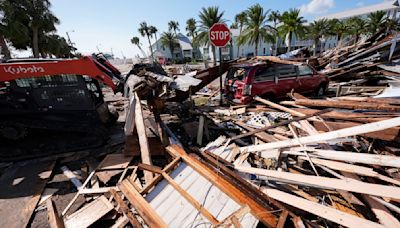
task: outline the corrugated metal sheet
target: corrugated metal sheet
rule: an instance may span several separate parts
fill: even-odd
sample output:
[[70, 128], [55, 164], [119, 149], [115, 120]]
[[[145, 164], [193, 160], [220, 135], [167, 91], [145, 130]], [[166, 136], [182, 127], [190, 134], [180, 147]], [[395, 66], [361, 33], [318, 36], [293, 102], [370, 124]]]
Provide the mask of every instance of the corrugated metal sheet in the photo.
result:
[[[217, 220], [221, 221], [242, 207], [234, 201], [210, 182], [195, 171], [185, 163], [181, 163], [170, 175], [175, 181], [210, 212]], [[146, 197], [146, 199], [156, 211], [170, 227], [211, 227], [212, 225], [210, 221], [204, 217], [170, 185], [163, 179]], [[252, 215], [249, 213], [239, 220], [243, 227], [256, 227], [258, 220]]]

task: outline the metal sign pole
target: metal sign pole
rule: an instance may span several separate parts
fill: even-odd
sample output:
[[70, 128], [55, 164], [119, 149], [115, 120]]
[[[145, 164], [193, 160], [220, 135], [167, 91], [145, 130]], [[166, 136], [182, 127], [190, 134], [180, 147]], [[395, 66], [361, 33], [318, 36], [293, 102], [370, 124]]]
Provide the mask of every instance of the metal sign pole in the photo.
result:
[[222, 56], [222, 47], [219, 47], [219, 66], [220, 82], [220, 104], [222, 107], [223, 103], [223, 86], [222, 71], [223, 73], [222, 66], [223, 61]]

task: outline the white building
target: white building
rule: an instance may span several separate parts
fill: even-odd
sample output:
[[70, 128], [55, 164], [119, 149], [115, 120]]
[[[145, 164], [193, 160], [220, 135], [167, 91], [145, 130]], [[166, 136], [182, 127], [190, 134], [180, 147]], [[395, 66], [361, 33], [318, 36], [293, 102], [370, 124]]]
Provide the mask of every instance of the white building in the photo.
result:
[[[398, 0], [393, 1], [386, 1], [382, 3], [366, 6], [337, 13], [326, 15], [322, 17], [316, 19], [316, 20], [324, 18], [328, 19], [332, 19], [345, 20], [354, 17], [360, 17], [366, 19], [368, 15], [374, 12], [381, 11], [386, 12], [388, 19], [399, 20], [400, 16], [400, 5]], [[336, 46], [338, 42], [338, 37], [328, 37], [322, 41], [324, 45], [324, 50], [329, 49]]]
[[156, 58], [161, 57], [168, 59], [166, 60], [171, 60], [172, 56], [177, 60], [182, 60], [185, 58], [192, 58], [193, 48], [192, 44], [189, 38], [183, 34], [179, 33], [177, 36], [179, 47], [175, 48], [172, 54], [168, 46], [163, 46], [163, 45], [160, 38], [152, 45], [153, 53]]
[[[255, 45], [246, 44], [239, 47], [237, 44], [237, 40], [240, 34], [240, 29], [230, 29], [232, 37], [232, 41], [225, 47], [222, 48], [222, 55], [224, 60], [228, 60], [233, 59], [240, 57], [246, 57], [255, 55]], [[267, 42], [261, 41], [259, 45], [258, 51], [257, 55], [262, 56], [271, 55], [272, 51], [271, 44]], [[200, 46], [200, 52], [204, 60], [214, 61], [214, 57], [212, 53], [212, 49], [211, 45], [207, 46]], [[216, 48], [216, 60], [219, 61], [219, 55], [218, 48]]]
[[[215, 56], [214, 58], [211, 45], [206, 46], [204, 45], [199, 47], [198, 50], [194, 50], [190, 39], [186, 36], [180, 33], [178, 34], [179, 48], [174, 49], [174, 53], [170, 53], [169, 47], [164, 47], [159, 40], [152, 46], [156, 57], [161, 56], [167, 59], [171, 59], [173, 54], [175, 59], [192, 58], [193, 51], [197, 52], [196, 58], [211, 61], [215, 58], [218, 62], [219, 60], [218, 48], [216, 48]], [[317, 18], [317, 20], [323, 18], [344, 20], [353, 17], [363, 17], [365, 18], [371, 13], [379, 11], [385, 11], [390, 19], [400, 20], [400, 8], [399, 0], [395, 1], [386, 1], [382, 3], [358, 8]], [[240, 33], [240, 29], [231, 29], [232, 40], [226, 47], [222, 48], [222, 55], [224, 60], [234, 59], [240, 57], [249, 57], [255, 55], [255, 45], [246, 44], [238, 48], [237, 39]], [[291, 47], [294, 49], [305, 47], [313, 48], [314, 42], [313, 40], [303, 40], [299, 39], [294, 35], [291, 42]], [[268, 42], [260, 41], [257, 55], [263, 56], [271, 55], [273, 51], [272, 48], [274, 45]], [[324, 50], [332, 48], [338, 44], [337, 37], [327, 37], [321, 40]], [[278, 39], [278, 47], [282, 50], [286, 50], [285, 39]]]

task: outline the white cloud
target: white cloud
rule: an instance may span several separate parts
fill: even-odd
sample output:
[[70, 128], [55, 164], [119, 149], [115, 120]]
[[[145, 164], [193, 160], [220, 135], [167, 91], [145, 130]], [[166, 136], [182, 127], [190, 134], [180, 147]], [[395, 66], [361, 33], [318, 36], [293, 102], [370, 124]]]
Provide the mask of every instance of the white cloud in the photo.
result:
[[335, 6], [335, 4], [334, 0], [312, 0], [307, 4], [305, 4], [300, 7], [301, 12], [304, 14], [319, 14], [326, 13], [327, 11]]
[[362, 3], [361, 1], [356, 4], [358, 7], [361, 7], [365, 5], [363, 1]]

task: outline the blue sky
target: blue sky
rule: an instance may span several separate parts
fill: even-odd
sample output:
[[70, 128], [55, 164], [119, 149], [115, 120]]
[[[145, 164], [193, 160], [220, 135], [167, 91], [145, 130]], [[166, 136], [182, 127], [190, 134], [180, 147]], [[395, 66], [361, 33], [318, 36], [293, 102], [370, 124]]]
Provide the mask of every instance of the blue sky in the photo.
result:
[[112, 50], [117, 57], [121, 57], [122, 53], [127, 57], [132, 57], [141, 52], [130, 43], [130, 38], [134, 36], [139, 36], [144, 47], [147, 51], [148, 43], [147, 39], [141, 37], [137, 32], [140, 22], [145, 21], [149, 24], [157, 27], [159, 31], [158, 37], [164, 31], [168, 29], [167, 22], [174, 19], [180, 23], [181, 32], [186, 33], [185, 28], [185, 23], [187, 19], [192, 17], [198, 20], [198, 13], [202, 7], [215, 6], [219, 6], [221, 10], [225, 11], [224, 18], [228, 20], [228, 25], [232, 22], [235, 15], [256, 3], [260, 4], [266, 9], [278, 10], [282, 12], [290, 8], [301, 8], [303, 16], [309, 21], [321, 15], [338, 12], [362, 6], [374, 4], [383, 2], [385, 0], [280, 0], [276, 1], [270, 0], [193, 0], [116, 0], [112, 1], [108, 0], [51, 0], [52, 4], [52, 10], [62, 23], [58, 27], [58, 34], [65, 36], [66, 32], [69, 32], [72, 42], [74, 42], [79, 51], [85, 54], [89, 54], [93, 52], [97, 52], [97, 47], [103, 52], [109, 52]]

